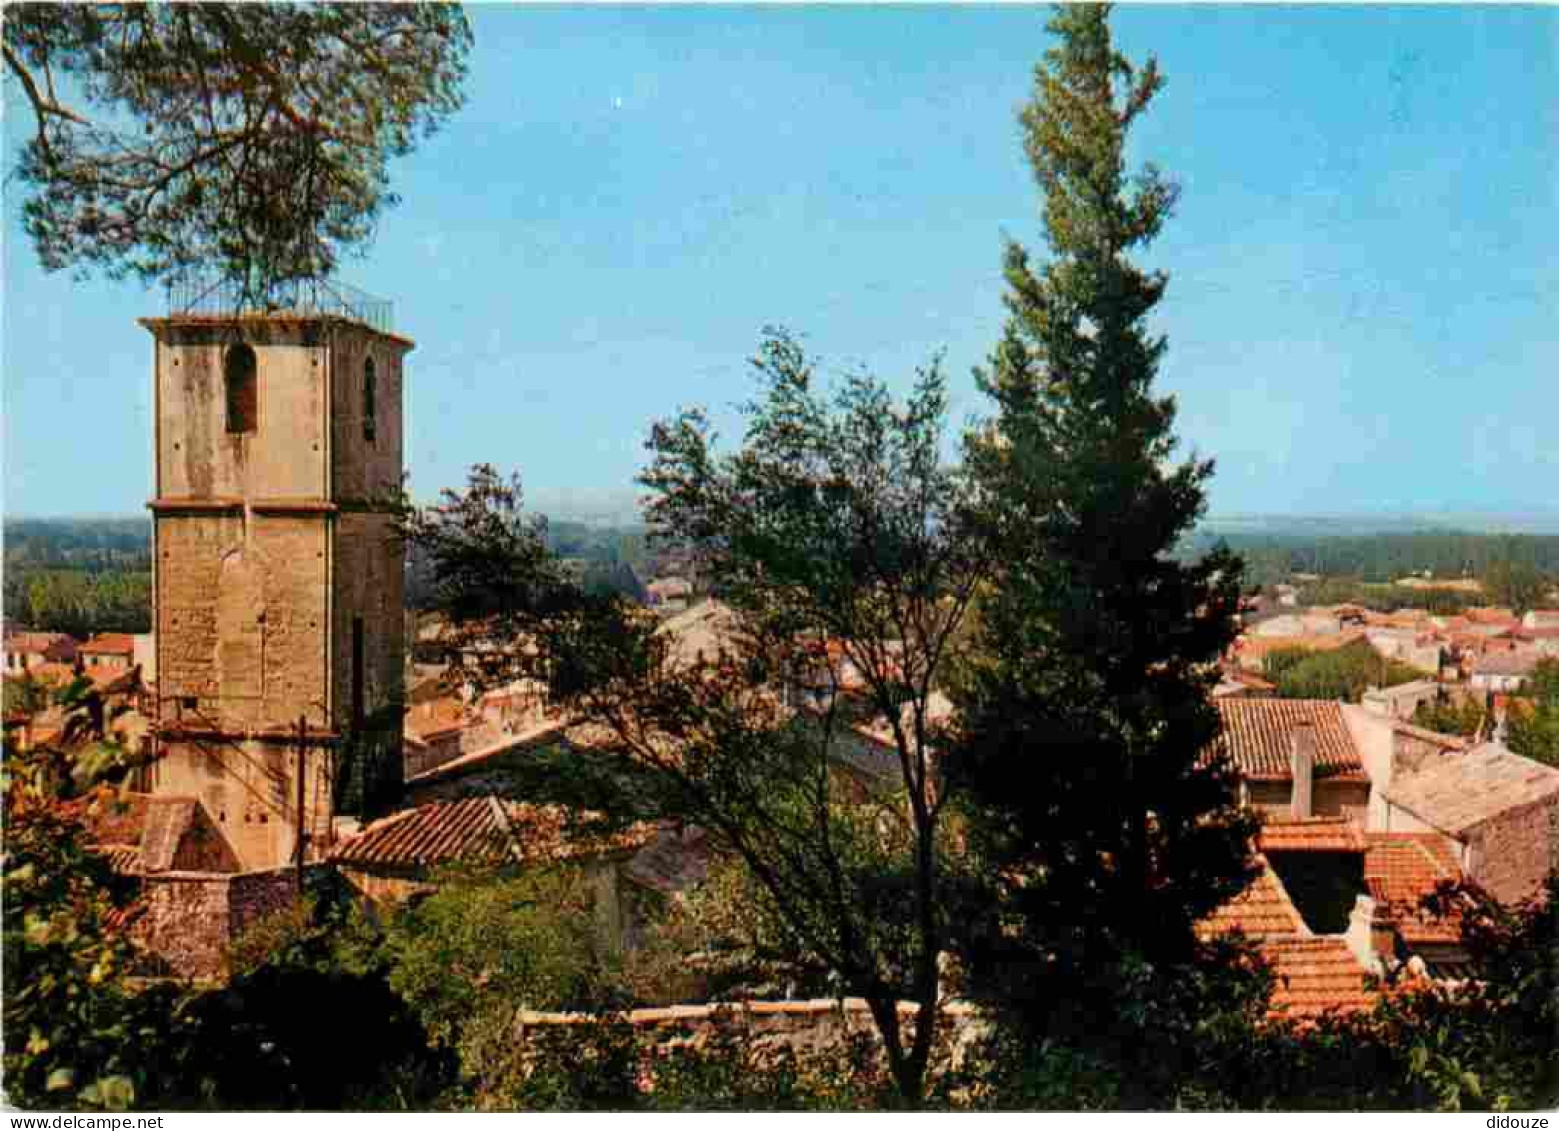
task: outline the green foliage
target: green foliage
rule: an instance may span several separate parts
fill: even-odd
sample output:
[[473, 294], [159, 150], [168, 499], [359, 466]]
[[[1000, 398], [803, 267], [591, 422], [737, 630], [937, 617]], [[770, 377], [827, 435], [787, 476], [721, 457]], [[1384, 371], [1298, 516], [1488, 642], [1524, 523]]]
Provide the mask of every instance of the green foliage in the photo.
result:
[[1266, 655], [1263, 661], [1263, 673], [1269, 681], [1277, 681], [1293, 669], [1318, 654], [1315, 650], [1301, 646], [1293, 646], [1273, 650]]
[[[1183, 541], [1180, 553], [1193, 557], [1222, 542], [1247, 561], [1249, 582], [1263, 586], [1292, 581], [1294, 573], [1314, 573], [1332, 582], [1366, 588], [1361, 583], [1388, 583], [1427, 572], [1435, 579], [1486, 578], [1492, 563], [1509, 560], [1559, 578], [1559, 535], [1499, 535], [1450, 530], [1337, 534], [1318, 529], [1277, 534], [1221, 531], [1216, 534], [1201, 532]], [[1382, 585], [1378, 592], [1385, 598], [1393, 588], [1421, 607], [1424, 600], [1445, 594], [1455, 601], [1463, 596], [1447, 591], [1420, 590]], [[1329, 590], [1314, 603], [1333, 604], [1358, 598], [1334, 597]], [[1473, 594], [1474, 603], [1485, 601]]]
[[334, 269], [341, 251], [365, 243], [390, 195], [386, 163], [407, 153], [460, 105], [470, 31], [458, 6], [442, 4], [133, 5], [12, 4], [3, 23], [7, 69], [32, 108], [35, 132], [22, 149], [15, 173], [28, 195], [22, 207], [27, 231], [46, 269], [100, 267], [112, 276], [159, 280], [210, 268], [238, 285], [243, 305], [261, 305], [291, 281], [324, 278]]
[[93, 572], [19, 566], [6, 568], [5, 603], [7, 615], [35, 630], [63, 632], [83, 639], [97, 632], [151, 632], [151, 571], [104, 570]]
[[[559, 708], [602, 723], [599, 747], [640, 772], [641, 805], [653, 813], [699, 825], [723, 849], [741, 859], [783, 928], [775, 943], [793, 964], [832, 971], [842, 989], [870, 999], [903, 1095], [919, 1096], [932, 1025], [905, 1046], [892, 1003], [905, 997], [936, 1013], [946, 923], [941, 888], [946, 863], [936, 836], [945, 801], [934, 786], [932, 692], [952, 636], [988, 563], [987, 547], [961, 531], [967, 486], [941, 462], [948, 396], [936, 364], [922, 371], [909, 398], [897, 402], [882, 380], [855, 373], [826, 393], [817, 387], [815, 363], [789, 334], [772, 330], [753, 362], [761, 382], [739, 451], [720, 454], [703, 412], [690, 410], [651, 429], [648, 516], [659, 539], [697, 550], [697, 566], [729, 610], [707, 640], [683, 656], [654, 619], [617, 597], [572, 586], [546, 549], [544, 528], [521, 514], [518, 485], [477, 467], [465, 493], [446, 492], [442, 506], [413, 517], [408, 533], [433, 562], [438, 605], [453, 627], [463, 674], [484, 685], [522, 676], [545, 681]], [[865, 802], [873, 811], [864, 824], [902, 830], [891, 845], [874, 845], [854, 812], [858, 780], [840, 777], [837, 752], [856, 724], [890, 719], [895, 750]], [[844, 695], [824, 642], [842, 650], [863, 686]], [[817, 724], [797, 724], [798, 705]], [[881, 854], [895, 857], [885, 879]]]
[[1559, 659], [1546, 658], [1537, 664], [1523, 687], [1524, 695], [1532, 700], [1531, 706], [1512, 700], [1507, 721], [1506, 745], [1516, 753], [1559, 769]]
[[[103, 859], [85, 848], [86, 831], [11, 757], [6, 758], [6, 826], [3, 851], [4, 937], [4, 1079], [8, 1099], [24, 1108], [127, 1107], [136, 1101], [141, 1061], [133, 1036], [131, 999], [124, 980], [133, 965], [133, 953], [121, 930], [111, 925], [130, 897]], [[113, 804], [106, 796], [93, 804]]]
[[1170, 213], [1178, 191], [1153, 166], [1126, 172], [1127, 132], [1163, 85], [1155, 62], [1134, 68], [1113, 46], [1105, 6], [1058, 7], [1048, 26], [1056, 40], [1035, 71], [1034, 97], [1021, 113], [1027, 155], [1044, 193], [1044, 224], [1051, 257], [1039, 268], [1018, 244], [1005, 249], [1009, 321], [978, 384], [997, 404], [995, 421], [967, 439], [967, 464], [978, 488], [980, 533], [1001, 565], [980, 604], [969, 679], [957, 696], [965, 717], [944, 764], [955, 791], [966, 791], [972, 844], [996, 890], [961, 926], [972, 977], [981, 993], [1042, 1015], [1060, 1013], [1065, 997], [1137, 953], [1159, 962], [1181, 961], [1193, 946], [1192, 923], [1245, 885], [1251, 820], [1237, 810], [1227, 766], [1198, 762], [1220, 726], [1207, 673], [1235, 636], [1241, 564], [1221, 548], [1190, 564], [1170, 555], [1203, 513], [1210, 461], [1173, 462], [1175, 400], [1154, 394], [1153, 381], [1166, 346], [1149, 322], [1168, 280], [1134, 265], [1128, 254], [1154, 240]]
[[4, 678], [0, 683], [3, 687], [3, 711], [7, 718], [19, 713], [30, 717], [46, 710], [52, 700], [54, 691], [50, 684], [29, 673], [24, 673], [17, 676]]
[[1415, 725], [1444, 734], [1469, 737], [1480, 733], [1486, 718], [1486, 712], [1478, 702], [1469, 699], [1458, 703], [1448, 702], [1433, 702], [1421, 703], [1415, 711], [1412, 721]]
[[[1276, 682], [1278, 696], [1288, 698], [1342, 700], [1356, 704], [1370, 686], [1389, 687], [1425, 678], [1426, 674], [1413, 666], [1384, 657], [1367, 642], [1360, 640], [1339, 649], [1314, 652], [1302, 658], [1284, 655], [1275, 674], [1270, 667], [1267, 674]], [[1299, 651], [1284, 649], [1284, 654]]]
[[1409, 608], [1425, 610], [1436, 615], [1456, 615], [1468, 609], [1489, 604], [1491, 599], [1483, 593], [1441, 588], [1421, 589], [1387, 583], [1365, 583], [1346, 578], [1330, 578], [1305, 585], [1298, 590], [1297, 601], [1302, 605], [1325, 605], [1354, 604], [1373, 611], [1387, 613]]
[[125, 982], [135, 958], [123, 931], [132, 893], [102, 857], [90, 851], [83, 816], [118, 802], [103, 780], [123, 775], [135, 758], [107, 738], [102, 704], [86, 680], [77, 680], [54, 696], [65, 712], [62, 744], [21, 751], [6, 735], [3, 765], [5, 834], [0, 854], [4, 960], [4, 1081], [9, 1099], [25, 1107], [123, 1108], [132, 1105], [144, 1088], [149, 1062], [134, 996]]
[[1499, 558], [1489, 563], [1482, 576], [1485, 592], [1492, 604], [1511, 608], [1518, 616], [1540, 605], [1551, 583], [1533, 563], [1519, 559]]
[[392, 918], [386, 930], [390, 985], [420, 1018], [432, 1043], [458, 1053], [462, 1075], [480, 1090], [491, 1087], [495, 1073], [501, 1072], [519, 1012], [525, 1009], [574, 1009], [598, 1005], [609, 957], [596, 935], [593, 893], [585, 877], [573, 869], [547, 873], [530, 872], [517, 876], [477, 873], [448, 875], [434, 893]]

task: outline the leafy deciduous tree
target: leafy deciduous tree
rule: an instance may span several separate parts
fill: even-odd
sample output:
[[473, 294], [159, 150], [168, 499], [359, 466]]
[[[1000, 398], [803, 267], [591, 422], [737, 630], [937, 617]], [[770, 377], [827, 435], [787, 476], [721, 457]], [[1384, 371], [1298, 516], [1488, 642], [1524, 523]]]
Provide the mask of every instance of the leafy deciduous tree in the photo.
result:
[[[832, 972], [841, 990], [868, 1000], [897, 1086], [907, 1102], [919, 1101], [938, 1011], [949, 864], [942, 819], [946, 802], [932, 752], [936, 737], [935, 684], [952, 636], [987, 565], [984, 546], [962, 534], [964, 487], [939, 459], [947, 399], [938, 367], [925, 369], [907, 401], [897, 404], [882, 383], [862, 375], [846, 378], [830, 400], [815, 390], [814, 365], [793, 338], [776, 331], [754, 361], [764, 394], [746, 407], [747, 431], [739, 452], [719, 455], [705, 416], [693, 410], [653, 427], [648, 516], [660, 535], [697, 548], [701, 571], [724, 602], [715, 631], [695, 648], [679, 649], [653, 617], [612, 597], [559, 590], [554, 567], [544, 561], [541, 535], [519, 515], [516, 497], [487, 469], [473, 476], [471, 490], [413, 523], [411, 537], [429, 547], [450, 623], [471, 626], [455, 650], [480, 678], [544, 677], [559, 708], [597, 725], [600, 745], [644, 774], [644, 805], [703, 827], [717, 847], [747, 865], [780, 947], [800, 966]], [[856, 724], [878, 720], [888, 733], [882, 789], [842, 789], [834, 754]], [[901, 1000], [917, 1003], [912, 1036], [900, 1022]], [[861, 684], [851, 695], [841, 687], [846, 660]]]

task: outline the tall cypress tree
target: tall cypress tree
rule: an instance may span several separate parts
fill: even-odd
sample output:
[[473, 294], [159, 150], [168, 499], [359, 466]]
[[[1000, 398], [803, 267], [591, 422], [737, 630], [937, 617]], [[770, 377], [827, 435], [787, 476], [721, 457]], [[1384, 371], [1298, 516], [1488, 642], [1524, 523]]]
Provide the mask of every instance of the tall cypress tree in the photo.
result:
[[1038, 268], [1015, 242], [1005, 249], [1009, 321], [979, 384], [996, 404], [994, 420], [968, 438], [966, 460], [979, 488], [982, 528], [1001, 546], [1004, 565], [979, 606], [970, 659], [954, 688], [965, 718], [961, 740], [946, 758], [949, 779], [968, 804], [972, 844], [991, 858], [995, 915], [968, 943], [973, 974], [1043, 1011], [1060, 987], [1084, 985], [1091, 974], [1113, 979], [1129, 955], [1173, 962], [1194, 947], [1193, 923], [1248, 882], [1250, 821], [1236, 808], [1228, 768], [1209, 757], [1220, 719], [1209, 698], [1214, 663], [1234, 637], [1241, 564], [1222, 548], [1189, 565], [1168, 555], [1201, 515], [1212, 461], [1172, 462], [1174, 399], [1152, 391], [1166, 342], [1146, 325], [1168, 278], [1136, 267], [1127, 256], [1156, 237], [1178, 192], [1151, 164], [1129, 177], [1123, 157], [1128, 130], [1163, 85], [1155, 62], [1136, 69], [1113, 47], [1106, 6], [1061, 6], [1047, 26], [1059, 39], [1036, 69], [1034, 98], [1020, 113], [1028, 156], [1043, 193], [1049, 260]]

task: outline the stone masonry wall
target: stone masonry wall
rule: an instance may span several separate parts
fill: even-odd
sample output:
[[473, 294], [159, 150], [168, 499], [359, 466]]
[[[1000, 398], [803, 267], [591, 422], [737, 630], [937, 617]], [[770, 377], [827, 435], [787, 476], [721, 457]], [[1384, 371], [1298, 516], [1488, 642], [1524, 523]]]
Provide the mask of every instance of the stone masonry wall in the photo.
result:
[[289, 869], [226, 875], [173, 872], [143, 877], [141, 901], [145, 910], [130, 929], [133, 941], [152, 956], [158, 972], [199, 979], [217, 979], [225, 975], [224, 960], [227, 945], [259, 918], [288, 908], [297, 896], [295, 874]]
[[[204, 816], [229, 848], [239, 870], [255, 870], [283, 865], [295, 858], [297, 819], [297, 747], [280, 742], [210, 738], [163, 742], [163, 753], [156, 768], [155, 788], [159, 794], [196, 797], [204, 811]], [[327, 848], [332, 813], [329, 753], [321, 747], [311, 747], [305, 759], [304, 805], [311, 860]]]
[[[719, 1024], [735, 1025], [755, 1036], [760, 1044], [782, 1044], [799, 1052], [827, 1050], [852, 1033], [875, 1034], [875, 1027], [865, 1000], [850, 997], [841, 1002], [830, 999], [794, 1001], [688, 1005], [630, 1011], [622, 1017], [630, 1024], [649, 1033], [654, 1044], [703, 1043]], [[952, 1063], [957, 1067], [963, 1050], [974, 1040], [989, 1032], [989, 1023], [972, 1004], [955, 1002], [944, 1005], [940, 1013], [953, 1026]], [[597, 1019], [589, 1014], [523, 1011], [519, 1019], [522, 1037], [526, 1028], [587, 1023]], [[916, 1007], [911, 1003], [900, 1003], [899, 1014], [907, 1034], [912, 1033]]]
[[[336, 323], [331, 330], [331, 498], [345, 502], [360, 502], [400, 491], [403, 462], [403, 356], [407, 347], [403, 341], [377, 334], [365, 328]], [[370, 441], [364, 434], [366, 362], [372, 358], [376, 390], [374, 435]]]
[[395, 519], [385, 513], [341, 513], [336, 520], [334, 575], [334, 694], [338, 728], [344, 729], [351, 721], [353, 649], [353, 619], [362, 617], [364, 649], [364, 710], [367, 715], [390, 703], [403, 701], [404, 663], [403, 573], [401, 544], [395, 533]]
[[317, 730], [328, 726], [324, 710], [326, 606], [326, 526], [318, 517], [231, 514], [160, 514], [155, 522], [158, 563], [156, 608], [159, 679], [162, 700], [180, 713], [180, 721], [230, 729], [292, 726], [302, 713]]
[[[157, 359], [157, 496], [163, 498], [260, 497], [270, 498], [319, 498], [327, 491], [324, 424], [326, 353], [318, 322], [290, 322], [248, 318], [241, 323], [159, 327]], [[241, 341], [255, 351], [258, 417], [256, 430], [246, 433], [227, 433], [224, 360], [229, 350]]]
[[1553, 829], [1559, 804], [1559, 797], [1551, 797], [1501, 814], [1471, 831], [1468, 837], [1470, 852], [1470, 876], [1501, 902], [1515, 902], [1537, 893], [1554, 862]]

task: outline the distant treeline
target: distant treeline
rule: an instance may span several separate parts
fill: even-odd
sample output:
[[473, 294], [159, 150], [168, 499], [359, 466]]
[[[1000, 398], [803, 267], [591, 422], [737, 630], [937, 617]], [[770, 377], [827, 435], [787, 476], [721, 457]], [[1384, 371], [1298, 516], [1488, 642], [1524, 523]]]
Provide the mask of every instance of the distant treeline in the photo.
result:
[[149, 517], [115, 518], [7, 519], [3, 525], [4, 553], [4, 612], [7, 623], [38, 630], [67, 632], [82, 639], [96, 632], [148, 632], [151, 628], [151, 523]]
[[[664, 571], [666, 554], [662, 547], [651, 547], [648, 534], [642, 527], [626, 529], [567, 520], [549, 520], [546, 531], [548, 548], [561, 559], [572, 574], [587, 590], [617, 592], [630, 599], [643, 602], [646, 598], [645, 584]], [[432, 597], [432, 576], [429, 564], [414, 548], [408, 553], [405, 598], [408, 609], [428, 608]]]
[[144, 515], [118, 518], [7, 519], [3, 523], [4, 559], [7, 568], [28, 567], [96, 572], [108, 570], [149, 570], [151, 566], [151, 520]]
[[145, 633], [151, 631], [151, 572], [147, 570], [68, 570], [7, 567], [4, 586], [4, 609], [7, 623], [35, 630], [65, 632], [82, 639], [99, 632]]
[[1246, 585], [1269, 585], [1289, 580], [1295, 572], [1383, 583], [1428, 570], [1435, 579], [1484, 578], [1492, 564], [1503, 563], [1530, 568], [1549, 577], [1559, 577], [1559, 535], [1496, 535], [1459, 532], [1433, 531], [1429, 532], [1336, 536], [1269, 534], [1196, 535], [1182, 550], [1189, 556], [1199, 556], [1221, 540], [1246, 561]]

